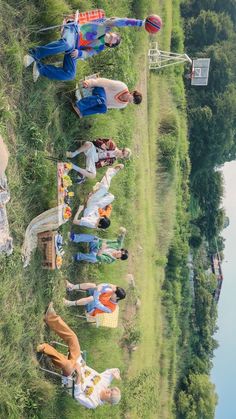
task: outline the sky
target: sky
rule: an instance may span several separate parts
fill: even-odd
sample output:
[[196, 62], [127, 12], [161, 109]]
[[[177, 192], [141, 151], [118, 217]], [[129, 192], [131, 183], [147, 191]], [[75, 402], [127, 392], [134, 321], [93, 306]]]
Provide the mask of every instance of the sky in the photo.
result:
[[222, 268], [224, 280], [218, 305], [218, 325], [219, 329], [215, 337], [219, 344], [219, 348], [215, 351], [214, 366], [212, 372], [212, 380], [216, 386], [216, 391], [218, 395], [219, 399], [215, 417], [217, 419], [236, 419], [236, 323], [236, 161], [224, 164], [223, 172], [225, 183], [225, 191], [223, 205], [230, 220], [229, 226], [224, 230], [222, 235], [226, 240], [225, 244], [224, 257]]

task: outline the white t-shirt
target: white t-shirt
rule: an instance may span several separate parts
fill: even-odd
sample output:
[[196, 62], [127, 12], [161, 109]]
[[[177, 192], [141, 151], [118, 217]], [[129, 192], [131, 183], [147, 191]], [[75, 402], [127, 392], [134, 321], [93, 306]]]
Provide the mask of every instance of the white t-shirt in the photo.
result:
[[104, 208], [108, 205], [112, 203], [114, 199], [114, 195], [108, 192], [112, 178], [120, 171], [112, 167], [107, 169], [106, 173], [102, 179], [96, 192], [94, 192], [88, 200], [87, 205], [80, 220], [80, 226], [91, 228], [96, 228], [98, 221], [100, 217], [99, 212], [99, 208]]
[[108, 158], [116, 158], [116, 154], [115, 150], [110, 150], [112, 151], [106, 150], [105, 150], [97, 148], [98, 160], [102, 160]]
[[85, 364], [81, 356], [80, 356], [77, 361], [81, 366], [81, 370], [82, 380], [80, 384], [75, 384], [75, 391], [74, 396], [77, 401], [83, 406], [88, 408], [93, 409], [100, 405], [103, 405], [104, 403], [100, 398], [100, 394], [102, 390], [108, 387], [111, 383], [114, 377], [113, 373], [115, 369], [108, 369], [100, 374]]

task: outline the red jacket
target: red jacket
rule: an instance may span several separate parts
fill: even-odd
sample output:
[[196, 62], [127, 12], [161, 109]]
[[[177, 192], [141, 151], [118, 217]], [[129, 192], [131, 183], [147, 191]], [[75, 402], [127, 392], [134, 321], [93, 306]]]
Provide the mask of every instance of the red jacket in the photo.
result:
[[[105, 150], [110, 151], [112, 151], [116, 149], [116, 144], [112, 139], [108, 139], [104, 138], [104, 139], [99, 138], [99, 139], [93, 141], [93, 143], [95, 147], [100, 149], [104, 149], [102, 146], [105, 145], [105, 149]], [[109, 158], [111, 157], [107, 157], [107, 158], [99, 160], [100, 161], [96, 162], [96, 168], [99, 168], [105, 166], [109, 166], [113, 164], [116, 160], [116, 158], [115, 157]]]

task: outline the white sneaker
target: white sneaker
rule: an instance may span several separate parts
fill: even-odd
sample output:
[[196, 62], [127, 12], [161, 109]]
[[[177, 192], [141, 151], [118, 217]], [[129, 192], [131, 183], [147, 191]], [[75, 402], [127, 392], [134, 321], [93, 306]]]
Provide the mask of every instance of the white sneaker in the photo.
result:
[[38, 79], [40, 75], [39, 71], [37, 67], [37, 63], [35, 62], [34, 62], [33, 69], [33, 80], [35, 83]]
[[66, 289], [68, 292], [72, 292], [74, 289], [74, 284], [70, 283], [67, 279], [66, 281]]
[[28, 54], [24, 56], [23, 61], [24, 67], [26, 68], [32, 64], [35, 60], [31, 55]]
[[78, 101], [82, 99], [82, 96], [80, 92], [80, 89], [79, 88], [75, 90], [75, 96]]
[[63, 302], [64, 306], [69, 307], [77, 305], [75, 304], [76, 302], [75, 301], [71, 301], [64, 298], [63, 297]]

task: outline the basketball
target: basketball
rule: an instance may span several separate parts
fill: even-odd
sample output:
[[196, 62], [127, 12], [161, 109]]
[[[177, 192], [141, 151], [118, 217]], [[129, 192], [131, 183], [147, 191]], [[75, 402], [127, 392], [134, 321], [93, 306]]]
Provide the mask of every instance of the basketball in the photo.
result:
[[154, 34], [158, 32], [161, 28], [162, 24], [162, 22], [161, 18], [157, 15], [151, 14], [153, 15], [148, 16], [145, 21], [145, 28], [150, 34]]

